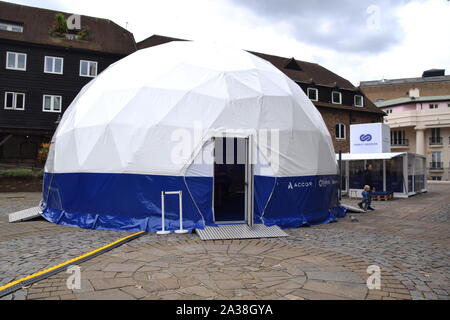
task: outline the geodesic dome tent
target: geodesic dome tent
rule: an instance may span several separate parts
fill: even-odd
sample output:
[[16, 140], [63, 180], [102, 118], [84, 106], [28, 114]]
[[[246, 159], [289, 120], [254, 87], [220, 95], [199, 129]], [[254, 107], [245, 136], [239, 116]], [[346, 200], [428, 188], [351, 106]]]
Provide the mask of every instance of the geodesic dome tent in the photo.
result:
[[[56, 223], [87, 228], [154, 232], [161, 229], [161, 191], [182, 191], [183, 226], [190, 230], [216, 224], [219, 220], [231, 222], [250, 219], [252, 223], [290, 227], [331, 222], [344, 213], [338, 205], [337, 192], [338, 185], [336, 159], [330, 136], [320, 114], [298, 85], [270, 63], [243, 50], [189, 42], [173, 42], [138, 51], [110, 66], [83, 88], [64, 114], [54, 135], [45, 169], [42, 206], [44, 218]], [[225, 156], [226, 148], [218, 147], [217, 141], [228, 143], [226, 139], [242, 140], [246, 146], [243, 166], [220, 167], [216, 157]], [[178, 200], [168, 197], [165, 209], [166, 229], [175, 231], [179, 226]], [[246, 204], [243, 217], [233, 217], [233, 210], [241, 209], [242, 198]], [[233, 186], [233, 179], [242, 180], [236, 177], [244, 177], [240, 187]], [[218, 220], [219, 204], [226, 207]], [[246, 174], [232, 174], [243, 167]], [[233, 206], [233, 201], [238, 201], [240, 206]]]

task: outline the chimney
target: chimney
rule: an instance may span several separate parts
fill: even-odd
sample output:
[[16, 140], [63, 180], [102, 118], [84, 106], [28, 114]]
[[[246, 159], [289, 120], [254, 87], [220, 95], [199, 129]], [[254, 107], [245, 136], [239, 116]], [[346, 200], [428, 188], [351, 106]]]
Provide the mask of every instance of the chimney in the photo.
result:
[[422, 77], [425, 78], [432, 77], [445, 76], [445, 69], [432, 69], [424, 71]]
[[414, 89], [410, 89], [408, 93], [408, 96], [413, 99], [421, 97], [420, 96], [420, 90], [417, 88], [412, 88]]

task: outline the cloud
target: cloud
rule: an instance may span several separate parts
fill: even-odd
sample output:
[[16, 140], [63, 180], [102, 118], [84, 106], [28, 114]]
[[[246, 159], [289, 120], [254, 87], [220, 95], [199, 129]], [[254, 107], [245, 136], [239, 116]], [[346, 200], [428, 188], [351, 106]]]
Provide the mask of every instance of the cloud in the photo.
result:
[[399, 42], [404, 36], [405, 32], [402, 28], [397, 17], [398, 10], [410, 0], [361, 0], [357, 1], [351, 0], [334, 1], [330, 0], [318, 0], [314, 1], [302, 0], [228, 0], [233, 4], [247, 9], [249, 13], [258, 16], [263, 23], [279, 26], [280, 30], [287, 32], [298, 41], [338, 51], [351, 52], [365, 52], [376, 53], [384, 51]]
[[[134, 0], [88, 0], [8, 0], [12, 2], [110, 19], [133, 32], [138, 42], [153, 34], [158, 34], [194, 40], [211, 41], [244, 49], [283, 56], [318, 63], [356, 84], [362, 80], [410, 77], [420, 76], [424, 70], [431, 68], [444, 68], [450, 71], [450, 48], [448, 44], [450, 37], [450, 1], [444, 0], [353, 0], [328, 1], [322, 0], [296, 1], [280, 0], [275, 1], [261, 0], [154, 0], [150, 1]], [[373, 3], [379, 7], [379, 25], [374, 25], [378, 20], [373, 18]]]

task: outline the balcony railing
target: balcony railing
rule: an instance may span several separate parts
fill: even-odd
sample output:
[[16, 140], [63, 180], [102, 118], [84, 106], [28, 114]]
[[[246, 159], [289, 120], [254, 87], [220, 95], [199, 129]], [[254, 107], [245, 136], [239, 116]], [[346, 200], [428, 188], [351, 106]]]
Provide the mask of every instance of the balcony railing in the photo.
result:
[[443, 145], [443, 138], [441, 137], [430, 137], [430, 145]]
[[391, 142], [391, 146], [409, 146], [409, 140], [407, 139], [392, 139]]
[[443, 170], [443, 162], [430, 162], [430, 166], [429, 169], [432, 170]]

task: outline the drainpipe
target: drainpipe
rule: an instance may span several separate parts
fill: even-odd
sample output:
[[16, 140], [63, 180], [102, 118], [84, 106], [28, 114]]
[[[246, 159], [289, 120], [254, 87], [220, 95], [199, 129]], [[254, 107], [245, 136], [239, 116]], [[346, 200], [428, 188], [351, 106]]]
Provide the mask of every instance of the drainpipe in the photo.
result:
[[342, 199], [342, 150], [339, 150], [339, 161], [338, 159], [339, 171], [339, 203]]

